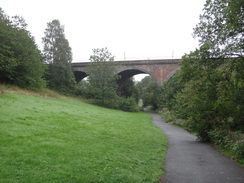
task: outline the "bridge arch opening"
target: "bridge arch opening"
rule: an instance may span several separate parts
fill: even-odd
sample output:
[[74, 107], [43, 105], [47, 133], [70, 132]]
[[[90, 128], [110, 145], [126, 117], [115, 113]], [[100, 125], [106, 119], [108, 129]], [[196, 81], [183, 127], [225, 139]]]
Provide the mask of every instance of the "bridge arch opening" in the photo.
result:
[[125, 83], [125, 81], [129, 79], [134, 76], [141, 74], [145, 74], [150, 75], [156, 82], [156, 80], [151, 74], [144, 70], [140, 69], [126, 69], [128, 70], [124, 70], [118, 73], [118, 74], [120, 77], [120, 78], [117, 83], [118, 83], [119, 87]]
[[85, 78], [89, 76], [84, 72], [82, 71], [74, 71], [74, 74], [76, 82], [78, 83]]
[[[122, 83], [133, 76], [142, 73], [146, 73], [150, 75], [156, 82], [159, 86], [163, 84], [163, 82], [173, 74], [172, 71], [176, 70], [176, 69], [180, 68], [179, 64], [181, 60], [182, 59], [157, 59], [153, 60], [140, 60], [120, 61], [115, 61], [118, 66], [118, 72], [121, 77], [122, 78], [118, 81], [118, 85]], [[84, 72], [86, 72], [86, 67], [91, 63], [89, 62], [84, 62], [80, 63], [74, 63], [72, 64], [72, 68], [76, 77], [76, 81], [78, 82], [80, 81], [88, 75]]]
[[134, 76], [142, 74], [144, 74], [144, 78], [147, 74], [148, 75], [153, 78], [153, 79], [156, 83], [156, 80], [151, 74], [144, 70], [140, 69], [126, 69], [128, 70], [124, 70], [118, 73], [118, 74], [120, 77], [121, 78], [117, 81], [118, 87], [117, 93], [118, 92], [119, 94], [119, 92], [127, 80]]
[[138, 75], [134, 75], [133, 77], [136, 82], [139, 82], [146, 77], [148, 76], [152, 77], [148, 74], [136, 74]]

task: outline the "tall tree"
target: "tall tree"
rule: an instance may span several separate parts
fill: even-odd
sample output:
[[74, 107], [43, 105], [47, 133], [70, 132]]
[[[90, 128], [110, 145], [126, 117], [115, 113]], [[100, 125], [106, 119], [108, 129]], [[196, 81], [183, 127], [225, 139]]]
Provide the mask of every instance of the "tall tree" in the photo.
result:
[[47, 23], [47, 27], [45, 31], [45, 37], [43, 37], [44, 51], [43, 49], [44, 62], [48, 64], [48, 71], [46, 75], [46, 78], [48, 82], [48, 87], [64, 93], [69, 93], [73, 91], [76, 85], [74, 76], [71, 67], [72, 57], [72, 53], [71, 48], [68, 41], [65, 37], [64, 31], [64, 27], [60, 24], [59, 20], [54, 20], [51, 22]]
[[0, 82], [9, 83], [15, 84], [22, 87], [33, 88], [38, 88], [45, 87], [45, 82], [43, 78], [44, 71], [45, 67], [42, 63], [42, 58], [40, 52], [37, 47], [33, 38], [30, 33], [27, 29], [27, 25], [22, 17], [17, 16], [10, 18], [5, 14], [0, 7], [0, 68]]
[[126, 80], [120, 88], [119, 93], [119, 95], [126, 98], [133, 97], [138, 104], [140, 98], [138, 97], [140, 97], [139, 94], [139, 89], [140, 88], [136, 87], [135, 82], [133, 78], [129, 78], [131, 79]]
[[200, 44], [200, 48], [190, 54], [186, 55], [183, 59], [181, 70], [181, 80], [184, 84], [184, 88], [177, 97], [180, 108], [178, 112], [184, 114], [183, 116], [188, 118], [188, 122], [192, 129], [196, 131], [201, 139], [206, 140], [211, 140], [208, 133], [216, 129], [222, 129], [227, 131], [236, 130], [244, 131], [243, 119], [244, 113], [244, 59], [243, 54], [244, 48], [243, 44], [244, 30], [244, 0], [207, 0], [204, 8], [204, 12], [200, 17], [200, 21], [194, 30], [194, 36], [199, 38]]
[[118, 76], [116, 72], [117, 70], [116, 64], [114, 62], [114, 56], [109, 52], [107, 48], [103, 48], [101, 49], [93, 49], [93, 54], [90, 58], [91, 64], [89, 64], [87, 70], [87, 74], [89, 75], [89, 79], [88, 79], [90, 86], [90, 90], [89, 90], [93, 96], [95, 98], [100, 101], [102, 105], [108, 106], [112, 105], [113, 101], [117, 96], [116, 92], [117, 88], [117, 83]]
[[220, 56], [224, 54], [232, 55], [237, 54], [243, 55], [244, 47], [243, 37], [244, 37], [244, 0], [207, 0], [204, 6], [204, 13], [200, 17], [200, 21], [194, 30], [194, 36], [199, 38], [200, 46], [205, 46], [211, 52], [212, 56]]

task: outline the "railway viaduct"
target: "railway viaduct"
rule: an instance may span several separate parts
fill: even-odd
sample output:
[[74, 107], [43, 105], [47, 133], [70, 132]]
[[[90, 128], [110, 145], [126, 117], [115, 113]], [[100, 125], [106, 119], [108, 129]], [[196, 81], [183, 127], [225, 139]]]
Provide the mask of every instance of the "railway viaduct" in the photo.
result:
[[[156, 81], [158, 85], [162, 85], [164, 81], [171, 77], [175, 72], [176, 70], [180, 68], [179, 64], [181, 60], [182, 59], [156, 59], [152, 60], [141, 60], [119, 61], [115, 61], [115, 62], [118, 66], [118, 74], [121, 76], [119, 82], [118, 80], [118, 85], [120, 86], [128, 79], [138, 74], [148, 74]], [[91, 62], [82, 62], [78, 63], [72, 63], [72, 68], [77, 82], [81, 81], [81, 80], [87, 76], [86, 71], [86, 66]]]

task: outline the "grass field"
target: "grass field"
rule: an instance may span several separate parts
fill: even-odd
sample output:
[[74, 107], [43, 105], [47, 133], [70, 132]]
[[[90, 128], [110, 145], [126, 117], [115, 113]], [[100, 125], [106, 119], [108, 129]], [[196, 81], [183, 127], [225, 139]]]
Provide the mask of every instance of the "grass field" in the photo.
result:
[[103, 183], [129, 183], [133, 182], [137, 183], [144, 182], [149, 183], [158, 181], [162, 175], [165, 152], [167, 147], [166, 142], [166, 138], [161, 130], [152, 125], [150, 116], [145, 113], [131, 113], [107, 109], [77, 101], [65, 98], [49, 98], [12, 93], [0, 94], [0, 183], [13, 183], [17, 182], [26, 183], [44, 183], [48, 182], [57, 183], [72, 183], [76, 182]]

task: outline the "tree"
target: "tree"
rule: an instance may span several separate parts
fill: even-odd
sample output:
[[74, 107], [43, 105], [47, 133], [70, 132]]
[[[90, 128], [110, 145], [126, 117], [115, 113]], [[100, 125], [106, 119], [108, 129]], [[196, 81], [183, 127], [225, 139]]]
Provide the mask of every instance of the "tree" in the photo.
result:
[[89, 82], [86, 80], [82, 80], [77, 84], [77, 88], [75, 93], [78, 97], [79, 96], [86, 98], [91, 98], [93, 97], [89, 95], [91, 95], [89, 91]]
[[0, 61], [0, 82], [15, 84], [21, 87], [34, 88], [40, 88], [45, 87], [45, 82], [42, 76], [43, 76], [45, 67], [42, 63], [42, 58], [40, 52], [37, 47], [34, 40], [29, 31], [26, 31], [27, 25], [22, 17], [17, 16], [10, 18], [4, 14], [3, 10], [0, 8]]
[[158, 85], [156, 83], [150, 76], [146, 76], [146, 77], [142, 79], [138, 84], [137, 82], [137, 87], [138, 87], [140, 92], [140, 96], [143, 101], [143, 105], [146, 106], [152, 106], [155, 110], [157, 107], [156, 98], [158, 90]]
[[133, 78], [129, 78], [131, 79], [126, 80], [120, 88], [119, 93], [119, 95], [126, 98], [133, 97], [138, 104], [139, 100], [139, 88], [135, 86], [135, 82], [134, 82]]
[[101, 49], [93, 49], [93, 54], [90, 58], [91, 64], [88, 65], [87, 69], [87, 73], [89, 76], [88, 80], [89, 82], [89, 90], [93, 97], [99, 101], [103, 106], [109, 106], [113, 105], [114, 100], [117, 96], [116, 92], [117, 88], [117, 82], [118, 76], [116, 70], [117, 72], [117, 67], [115, 63], [114, 62], [114, 56], [109, 52], [107, 48], [103, 48]]
[[176, 96], [178, 105], [178, 114], [181, 114], [188, 119], [188, 124], [198, 135], [201, 140], [211, 140], [209, 134], [216, 129], [225, 131], [236, 130], [244, 131], [243, 119], [244, 113], [244, 71], [243, 43], [244, 21], [244, 5], [243, 0], [207, 0], [204, 9], [204, 13], [200, 17], [200, 22], [194, 30], [194, 36], [199, 38], [200, 44], [200, 48], [189, 54], [184, 56], [181, 69], [181, 83], [184, 87], [181, 92]]
[[236, 54], [243, 55], [244, 46], [243, 42], [244, 32], [244, 0], [207, 0], [204, 6], [204, 13], [200, 17], [200, 21], [194, 30], [194, 36], [199, 38], [200, 46], [206, 46], [211, 53], [211, 57], [216, 56], [218, 57], [224, 55], [232, 55]]
[[151, 76], [147, 76], [145, 77], [141, 80], [141, 81], [136, 84], [138, 85], [136, 85], [140, 92], [140, 98], [143, 98], [143, 96], [145, 92], [148, 87], [149, 86], [154, 82]]
[[161, 87], [160, 86], [157, 98], [157, 104], [160, 109], [166, 108], [170, 110], [172, 110], [176, 109], [176, 99], [177, 93], [181, 91], [182, 87], [180, 83], [180, 74], [179, 76], [180, 71], [176, 72], [169, 80], [165, 81]]
[[43, 49], [44, 62], [49, 65], [48, 66], [48, 70], [46, 76], [46, 78], [48, 82], [48, 87], [55, 90], [65, 93], [70, 93], [74, 91], [76, 85], [74, 76], [71, 67], [72, 57], [72, 53], [71, 48], [68, 41], [65, 37], [64, 30], [64, 26], [61, 26], [59, 20], [54, 20], [51, 22], [47, 23], [47, 27], [45, 31], [45, 37], [43, 37], [44, 51]]

